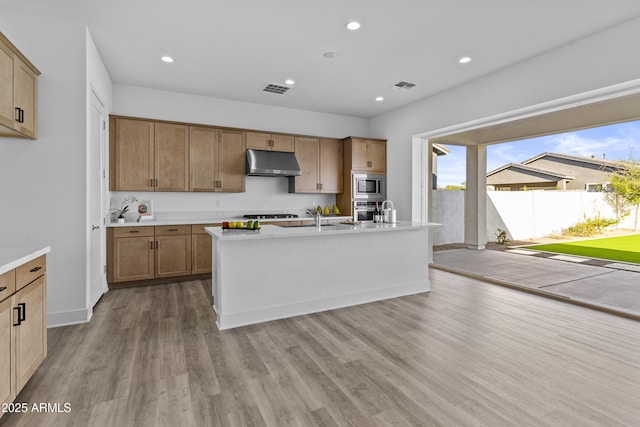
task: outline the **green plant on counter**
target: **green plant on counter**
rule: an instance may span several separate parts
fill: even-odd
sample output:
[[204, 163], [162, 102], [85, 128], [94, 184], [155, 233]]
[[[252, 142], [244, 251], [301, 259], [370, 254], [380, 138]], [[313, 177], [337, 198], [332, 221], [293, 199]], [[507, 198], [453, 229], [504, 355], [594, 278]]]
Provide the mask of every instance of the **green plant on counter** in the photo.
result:
[[501, 229], [502, 228], [497, 228], [496, 237], [496, 243], [501, 245], [505, 245], [509, 240], [507, 236], [507, 232], [506, 231]]
[[117, 214], [117, 218], [124, 218], [124, 214], [129, 211], [129, 206], [133, 203], [138, 201], [138, 199], [133, 196], [129, 196], [122, 202], [120, 208], [111, 209], [115, 213]]

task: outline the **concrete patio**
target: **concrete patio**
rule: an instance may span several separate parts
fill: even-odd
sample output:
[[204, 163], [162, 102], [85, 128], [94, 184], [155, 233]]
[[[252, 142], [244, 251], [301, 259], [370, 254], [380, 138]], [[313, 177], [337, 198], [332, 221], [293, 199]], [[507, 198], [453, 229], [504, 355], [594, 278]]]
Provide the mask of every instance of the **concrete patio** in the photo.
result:
[[640, 320], [640, 266], [613, 262], [604, 266], [585, 265], [586, 258], [562, 255], [547, 257], [536, 257], [536, 252], [516, 249], [509, 251], [454, 249], [434, 252], [432, 267], [494, 283], [515, 288], [542, 295]]

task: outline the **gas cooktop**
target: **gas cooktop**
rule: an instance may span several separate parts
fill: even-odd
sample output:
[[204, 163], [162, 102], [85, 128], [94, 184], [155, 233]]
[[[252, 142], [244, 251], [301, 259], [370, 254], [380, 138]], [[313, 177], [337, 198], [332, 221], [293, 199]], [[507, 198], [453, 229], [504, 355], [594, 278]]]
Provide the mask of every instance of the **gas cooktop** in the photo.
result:
[[285, 213], [281, 214], [248, 214], [244, 215], [244, 218], [249, 219], [281, 219], [294, 218], [298, 218], [298, 214], [292, 214]]

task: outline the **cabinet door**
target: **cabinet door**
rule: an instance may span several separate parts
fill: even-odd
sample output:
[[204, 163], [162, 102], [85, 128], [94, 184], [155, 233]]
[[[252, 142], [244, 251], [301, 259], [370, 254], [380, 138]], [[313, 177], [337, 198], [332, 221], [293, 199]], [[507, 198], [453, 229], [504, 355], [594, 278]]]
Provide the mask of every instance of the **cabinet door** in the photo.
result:
[[212, 237], [207, 234], [192, 234], [192, 274], [212, 273]]
[[[13, 336], [15, 328], [13, 326], [13, 306], [14, 298], [8, 298], [0, 303], [0, 404], [12, 402], [16, 396], [15, 383], [15, 376], [13, 375], [12, 364], [14, 348], [14, 340]], [[2, 416], [2, 412], [0, 412], [0, 417]]]
[[271, 145], [270, 143], [271, 139], [271, 135], [266, 133], [252, 132], [246, 132], [246, 149], [271, 150]]
[[386, 173], [386, 143], [383, 141], [367, 141], [367, 154], [368, 168], [371, 172], [382, 173]]
[[352, 139], [352, 169], [365, 171], [368, 169], [367, 150], [367, 140]]
[[319, 143], [319, 139], [303, 137], [295, 137], [295, 156], [299, 164], [301, 171], [301, 175], [294, 177], [295, 193], [317, 193], [319, 190], [319, 176], [318, 165]]
[[154, 278], [154, 240], [153, 236], [143, 236], [139, 237], [113, 238], [113, 282], [120, 282], [149, 279]]
[[47, 352], [46, 317], [46, 276], [43, 275], [27, 286], [16, 293], [14, 307], [21, 307], [23, 320], [15, 328], [15, 361], [16, 391], [18, 394], [40, 365], [46, 356]]
[[191, 274], [191, 234], [185, 235], [163, 236], [156, 236], [155, 263], [155, 277], [187, 276]]
[[154, 123], [149, 121], [112, 118], [110, 124], [110, 190], [124, 191], [128, 190], [153, 191], [154, 163]]
[[320, 153], [319, 168], [321, 188], [322, 193], [338, 194], [343, 192], [343, 146], [342, 141], [330, 139], [322, 139], [319, 146]]
[[228, 130], [219, 130], [217, 152], [218, 156], [217, 167], [217, 179], [219, 183], [217, 191], [226, 192], [245, 192], [245, 168], [246, 164], [245, 143], [245, 132]]
[[14, 99], [15, 107], [21, 109], [19, 121], [16, 121], [16, 129], [25, 136], [36, 139], [37, 135], [37, 75], [25, 64], [17, 57], [14, 60]]
[[0, 42], [0, 124], [12, 129], [14, 128], [15, 113], [14, 106], [14, 54], [4, 44]]
[[272, 134], [271, 137], [272, 142], [271, 147], [272, 151], [293, 152], [294, 150], [294, 136], [290, 135]]
[[187, 126], [162, 123], [155, 123], [155, 176], [156, 182], [155, 191], [188, 191], [189, 183], [189, 132]]
[[190, 127], [190, 190], [195, 192], [216, 191], [217, 186], [216, 169], [217, 158], [216, 149], [217, 136], [218, 130], [213, 128], [199, 127]]

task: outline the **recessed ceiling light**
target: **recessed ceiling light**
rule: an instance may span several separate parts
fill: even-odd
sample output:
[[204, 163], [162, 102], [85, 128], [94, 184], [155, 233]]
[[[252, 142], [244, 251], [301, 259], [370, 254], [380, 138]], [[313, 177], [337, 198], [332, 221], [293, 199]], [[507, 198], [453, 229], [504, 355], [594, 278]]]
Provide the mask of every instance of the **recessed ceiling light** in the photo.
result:
[[471, 57], [467, 56], [463, 56], [465, 57], [462, 57], [457, 61], [461, 64], [465, 64], [470, 62], [471, 61]]
[[348, 29], [352, 31], [359, 30], [357, 29], [361, 28], [361, 24], [359, 22], [355, 21], [351, 21], [346, 24], [347, 29]]
[[336, 56], [336, 52], [324, 52], [323, 55], [324, 58], [330, 59], [334, 59]]
[[384, 100], [384, 97], [380, 96], [379, 96], [374, 99], [378, 102], [380, 102]]
[[171, 57], [166, 55], [161, 57], [161, 60], [167, 63], [173, 63], [174, 61], [175, 60]]
[[295, 83], [296, 82], [292, 79], [289, 79], [285, 80], [285, 83], [288, 85], [294, 85]]

